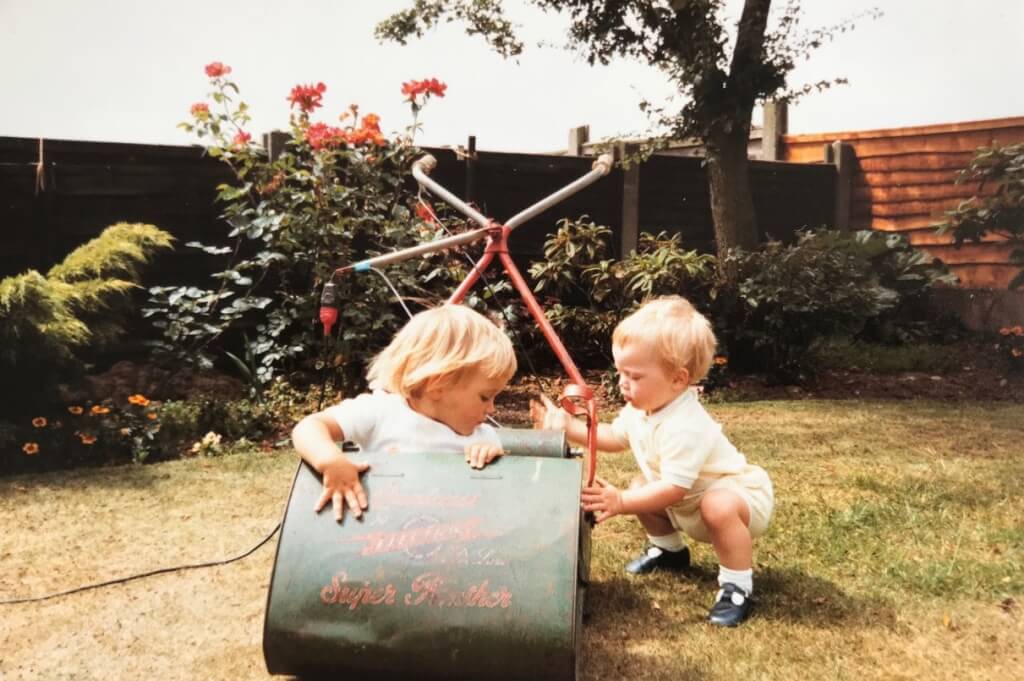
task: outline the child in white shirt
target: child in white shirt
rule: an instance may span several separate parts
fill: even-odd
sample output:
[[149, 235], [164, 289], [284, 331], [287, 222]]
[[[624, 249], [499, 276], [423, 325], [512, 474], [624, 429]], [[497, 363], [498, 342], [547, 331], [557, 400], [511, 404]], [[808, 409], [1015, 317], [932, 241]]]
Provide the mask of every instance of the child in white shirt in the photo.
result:
[[348, 439], [365, 451], [396, 452], [461, 452], [472, 467], [481, 468], [503, 452], [496, 430], [484, 421], [494, 410], [494, 398], [504, 389], [516, 369], [516, 359], [509, 337], [486, 318], [463, 305], [445, 305], [416, 314], [369, 366], [368, 379], [372, 393], [363, 394], [303, 418], [292, 431], [293, 445], [303, 459], [323, 476], [323, 492], [314, 509], [318, 512], [330, 501], [336, 518], [341, 523], [346, 505], [357, 519], [367, 507], [367, 497], [358, 476], [369, 468], [368, 463], [350, 460], [336, 443]]
[[[684, 569], [690, 565], [685, 536], [712, 544], [719, 560], [719, 591], [708, 618], [714, 625], [735, 626], [748, 617], [752, 590], [752, 539], [766, 531], [773, 509], [773, 486], [764, 470], [746, 461], [699, 402], [695, 386], [708, 372], [717, 342], [707, 319], [682, 297], [672, 296], [651, 300], [620, 323], [614, 331], [612, 351], [619, 377], [619, 387], [627, 403], [613, 423], [598, 425], [597, 447], [605, 452], [631, 449], [642, 472], [625, 491], [600, 478], [582, 493], [583, 509], [597, 513], [598, 523], [620, 514], [635, 515], [648, 533], [649, 549], [625, 567], [630, 574], [643, 574], [656, 569]], [[586, 427], [545, 398], [544, 426], [564, 429], [570, 441], [586, 443]]]

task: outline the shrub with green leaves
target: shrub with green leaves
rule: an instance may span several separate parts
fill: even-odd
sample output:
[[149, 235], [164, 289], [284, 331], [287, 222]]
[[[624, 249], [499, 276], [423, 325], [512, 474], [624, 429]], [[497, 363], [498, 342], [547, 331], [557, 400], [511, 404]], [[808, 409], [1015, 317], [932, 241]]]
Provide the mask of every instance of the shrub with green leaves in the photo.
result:
[[913, 248], [903, 234], [863, 230], [850, 234], [834, 232], [821, 236], [836, 248], [845, 248], [855, 255], [866, 260], [882, 286], [895, 292], [898, 297], [896, 305], [867, 320], [859, 336], [865, 340], [897, 344], [944, 339], [959, 332], [959, 322], [953, 314], [937, 317], [929, 304], [929, 294], [933, 289], [957, 285], [957, 278], [946, 265], [922, 250]]
[[[239, 87], [228, 78], [230, 68], [218, 63], [206, 66], [212, 88], [209, 102], [192, 105], [192, 119], [181, 127], [207, 141], [207, 153], [224, 161], [235, 174], [236, 182], [219, 186], [219, 196], [231, 246], [188, 243], [216, 257], [227, 256], [225, 268], [214, 274], [211, 287], [185, 286], [154, 287], [146, 313], [164, 333], [159, 349], [179, 361], [237, 369], [257, 394], [274, 376], [299, 371], [309, 373], [324, 365], [337, 366], [346, 387], [359, 387], [366, 362], [407, 318], [389, 287], [373, 273], [336, 278], [340, 305], [337, 337], [325, 348], [316, 321], [321, 288], [337, 268], [386, 252], [444, 236], [435, 224], [412, 211], [417, 198], [407, 180], [417, 151], [412, 142], [413, 127], [406, 136], [390, 140], [381, 133], [379, 117], [353, 105], [341, 115], [342, 127], [311, 120], [327, 88], [323, 84], [295, 86], [289, 98], [294, 111], [282, 153], [271, 160], [263, 148], [253, 145], [244, 127], [249, 120], [247, 104], [235, 101]], [[466, 268], [440, 254], [389, 266], [387, 275], [402, 294], [426, 304], [439, 302]], [[426, 87], [409, 89], [407, 96], [416, 115], [429, 95], [444, 96], [443, 84], [425, 80]]]
[[896, 307], [901, 299], [898, 292], [885, 286], [869, 260], [857, 253], [855, 248], [841, 246], [850, 237], [833, 232], [800, 232], [795, 245], [769, 242], [756, 252], [733, 251], [726, 255], [728, 270], [735, 272], [735, 279], [720, 280], [713, 294], [717, 332], [720, 343], [727, 346], [731, 366], [742, 369], [764, 371], [781, 381], [803, 381], [814, 374], [813, 361], [807, 350], [816, 338], [842, 333], [855, 334], [862, 330], [866, 321]]
[[558, 224], [558, 230], [545, 241], [544, 260], [532, 263], [530, 273], [535, 282], [535, 291], [545, 300], [547, 316], [576, 360], [582, 365], [606, 367], [611, 363], [610, 348], [612, 331], [618, 322], [646, 298], [666, 294], [679, 294], [698, 299], [702, 298], [714, 275], [714, 256], [682, 249], [679, 235], [642, 233], [638, 247], [621, 260], [608, 259], [610, 230], [582, 216], [576, 220], [563, 219]]
[[84, 355], [100, 352], [122, 334], [130, 292], [138, 287], [140, 269], [158, 250], [171, 247], [173, 237], [152, 225], [120, 223], [107, 228], [97, 237], [77, 248], [44, 275], [34, 270], [0, 280], [0, 373], [3, 377], [4, 390], [0, 392], [0, 408], [4, 418], [16, 419], [49, 406], [55, 398], [58, 376], [67, 381], [80, 374], [84, 365]]

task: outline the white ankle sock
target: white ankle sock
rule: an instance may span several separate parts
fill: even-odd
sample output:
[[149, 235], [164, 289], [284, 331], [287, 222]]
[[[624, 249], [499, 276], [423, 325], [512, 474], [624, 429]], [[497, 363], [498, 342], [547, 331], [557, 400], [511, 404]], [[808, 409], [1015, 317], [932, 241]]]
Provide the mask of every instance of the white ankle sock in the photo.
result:
[[732, 583], [741, 588], [746, 592], [748, 596], [752, 595], [753, 591], [752, 569], [742, 570], [732, 570], [720, 565], [718, 579], [720, 587], [726, 583]]
[[671, 534], [658, 536], [652, 536], [648, 535], [648, 539], [651, 544], [668, 552], [677, 552], [682, 550], [687, 547], [680, 532], [676, 532]]

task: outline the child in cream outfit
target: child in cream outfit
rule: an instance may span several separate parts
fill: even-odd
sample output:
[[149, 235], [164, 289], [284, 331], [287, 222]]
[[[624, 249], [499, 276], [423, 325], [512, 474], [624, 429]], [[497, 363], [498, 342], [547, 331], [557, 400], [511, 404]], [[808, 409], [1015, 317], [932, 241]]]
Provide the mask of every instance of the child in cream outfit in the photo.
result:
[[[582, 490], [583, 509], [597, 513], [598, 523], [619, 514], [635, 515], [648, 533], [649, 548], [625, 567], [630, 574], [643, 574], [656, 569], [683, 569], [689, 566], [689, 552], [684, 537], [712, 544], [719, 561], [719, 591], [709, 614], [710, 623], [735, 627], [749, 616], [752, 587], [752, 540], [766, 531], [773, 509], [773, 487], [765, 470], [747, 462], [700, 403], [695, 386], [708, 372], [717, 343], [709, 322], [684, 298], [673, 296], [652, 300], [621, 322], [614, 331], [612, 348], [621, 391], [627, 404], [612, 423], [598, 425], [598, 448], [604, 451], [632, 450], [642, 475], [636, 477], [628, 490], [621, 490], [598, 477], [595, 486]], [[586, 427], [545, 398], [544, 427], [564, 429], [570, 441], [586, 443]]]

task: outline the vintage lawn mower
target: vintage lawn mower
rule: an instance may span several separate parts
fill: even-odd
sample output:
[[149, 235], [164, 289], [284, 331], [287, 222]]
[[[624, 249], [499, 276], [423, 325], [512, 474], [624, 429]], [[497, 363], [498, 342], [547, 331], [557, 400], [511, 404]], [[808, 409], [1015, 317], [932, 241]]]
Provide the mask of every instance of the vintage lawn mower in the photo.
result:
[[[269, 673], [321, 678], [554, 681], [575, 681], [580, 659], [583, 598], [588, 579], [591, 523], [579, 508], [581, 482], [592, 483], [595, 473], [597, 412], [594, 397], [509, 255], [507, 241], [512, 229], [609, 173], [613, 159], [605, 154], [587, 174], [501, 224], [487, 218], [427, 177], [437, 162], [428, 155], [415, 162], [412, 173], [420, 185], [477, 223], [480, 228], [337, 269], [334, 278], [487, 238], [485, 253], [448, 302], [460, 303], [496, 255], [571, 380], [559, 401], [567, 410], [588, 420], [587, 466], [569, 450], [562, 432], [503, 428], [498, 431], [508, 454], [482, 470], [471, 469], [461, 457], [429, 452], [414, 455], [361, 451], [360, 458], [372, 464], [362, 481], [370, 503], [364, 522], [337, 523], [330, 511], [310, 512], [323, 489], [318, 474], [304, 462], [298, 466], [284, 514], [267, 602], [262, 646]], [[329, 309], [320, 314], [327, 334], [335, 318]], [[330, 304], [334, 288], [328, 281], [323, 298]]]

